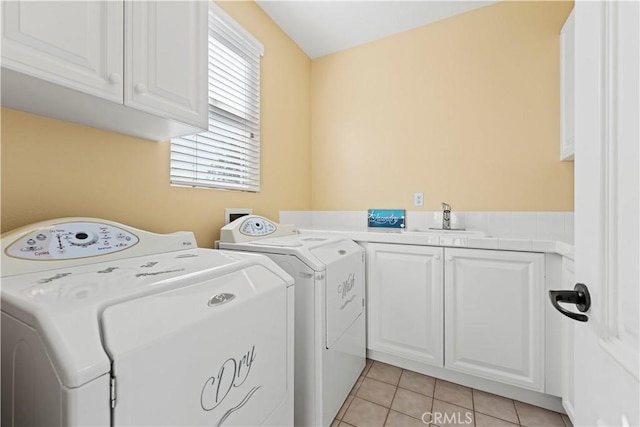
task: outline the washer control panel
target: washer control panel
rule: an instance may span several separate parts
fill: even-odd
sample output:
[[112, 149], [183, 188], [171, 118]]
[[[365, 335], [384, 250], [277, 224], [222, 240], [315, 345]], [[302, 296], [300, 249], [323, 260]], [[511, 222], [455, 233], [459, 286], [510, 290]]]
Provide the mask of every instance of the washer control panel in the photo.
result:
[[220, 241], [228, 243], [238, 243], [258, 240], [264, 238], [269, 238], [299, 234], [298, 229], [289, 224], [278, 224], [260, 216], [254, 215], [245, 215], [226, 225], [221, 230]]
[[32, 260], [48, 260], [71, 259], [91, 257], [124, 250], [129, 248], [139, 242], [139, 238], [130, 232], [112, 225], [95, 222], [69, 222], [56, 224], [48, 228], [38, 230], [27, 234], [14, 241], [6, 250], [7, 255], [16, 258]]
[[246, 220], [240, 225], [240, 232], [246, 235], [251, 236], [262, 236], [271, 234], [276, 231], [276, 225], [270, 221], [265, 218], [254, 217]]

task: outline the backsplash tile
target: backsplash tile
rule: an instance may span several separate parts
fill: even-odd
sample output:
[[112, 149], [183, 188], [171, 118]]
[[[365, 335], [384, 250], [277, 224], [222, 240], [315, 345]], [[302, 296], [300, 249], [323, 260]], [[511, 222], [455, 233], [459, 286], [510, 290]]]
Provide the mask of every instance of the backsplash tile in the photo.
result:
[[533, 212], [513, 212], [511, 215], [511, 224], [510, 237], [524, 239], [531, 239], [536, 238], [537, 232], [537, 214]]
[[[442, 228], [442, 211], [406, 211], [406, 229], [409, 230], [435, 228]], [[466, 212], [451, 212], [451, 228], [466, 228]]]
[[321, 227], [330, 226], [355, 227], [366, 227], [367, 223], [368, 211], [312, 211], [312, 225]]
[[279, 217], [278, 222], [282, 224], [293, 224], [300, 228], [301, 227], [308, 227], [312, 226], [312, 211], [279, 211]]
[[466, 212], [466, 228], [473, 230], [480, 230], [485, 231], [488, 229], [487, 222], [487, 218], [488, 212]]
[[537, 214], [537, 236], [539, 239], [548, 240], [565, 241], [565, 215], [561, 212], [542, 212]]
[[507, 212], [487, 212], [487, 228], [486, 230], [489, 235], [495, 237], [511, 237], [511, 213]]
[[406, 227], [408, 230], [415, 229], [425, 229], [430, 227], [429, 212], [421, 211], [406, 211]]
[[[454, 228], [467, 228], [466, 225], [466, 212], [452, 212], [451, 217], [451, 227]], [[442, 214], [443, 213], [439, 212], [441, 218]], [[437, 226], [441, 228], [441, 225]]]
[[[560, 241], [573, 244], [574, 240], [574, 212], [481, 212], [471, 211], [469, 212], [452, 212], [452, 227], [486, 231], [491, 237], [513, 239], [528, 239], [550, 241]], [[299, 228], [310, 227], [344, 227], [367, 228], [367, 211], [280, 211], [280, 222], [296, 224]], [[408, 230], [417, 229], [438, 228], [442, 226], [442, 211], [406, 211], [406, 222]]]
[[565, 238], [564, 240], [565, 242], [573, 244], [574, 240], [574, 226], [575, 228], [574, 219], [574, 213], [572, 212], [566, 212], [564, 217], [565, 221]]

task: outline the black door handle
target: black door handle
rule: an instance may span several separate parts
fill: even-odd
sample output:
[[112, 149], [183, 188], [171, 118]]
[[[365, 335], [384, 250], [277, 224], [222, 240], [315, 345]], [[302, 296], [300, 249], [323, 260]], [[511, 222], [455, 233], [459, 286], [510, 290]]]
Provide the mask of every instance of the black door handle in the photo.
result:
[[552, 305], [559, 311], [566, 316], [578, 321], [584, 322], [588, 322], [588, 316], [582, 314], [574, 313], [560, 306], [559, 302], [575, 304], [580, 312], [585, 312], [589, 309], [591, 304], [590, 296], [587, 286], [581, 283], [575, 284], [574, 291], [558, 291], [550, 290], [549, 295]]

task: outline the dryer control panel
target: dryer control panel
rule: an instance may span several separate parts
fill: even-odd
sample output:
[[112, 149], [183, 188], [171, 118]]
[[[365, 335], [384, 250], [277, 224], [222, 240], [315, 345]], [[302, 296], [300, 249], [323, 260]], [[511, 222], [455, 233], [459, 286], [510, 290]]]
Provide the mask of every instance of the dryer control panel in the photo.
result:
[[24, 226], [2, 234], [0, 240], [1, 250], [0, 255], [2, 267], [1, 278], [22, 274], [74, 267], [100, 262], [110, 261], [198, 248], [193, 232], [180, 231], [167, 234], [158, 234], [104, 219], [85, 217], [69, 217], [42, 221]]
[[31, 232], [14, 241], [5, 251], [8, 256], [22, 259], [35, 260], [70, 259], [90, 257], [124, 250], [138, 243], [139, 239], [136, 235], [121, 228], [108, 224], [93, 222], [69, 222], [56, 224], [50, 227]]
[[278, 224], [260, 216], [254, 215], [246, 215], [224, 226], [221, 230], [221, 234], [220, 241], [228, 243], [238, 243], [257, 240], [263, 238], [270, 238], [274, 237], [294, 235], [299, 233], [298, 229], [294, 226], [289, 224]]

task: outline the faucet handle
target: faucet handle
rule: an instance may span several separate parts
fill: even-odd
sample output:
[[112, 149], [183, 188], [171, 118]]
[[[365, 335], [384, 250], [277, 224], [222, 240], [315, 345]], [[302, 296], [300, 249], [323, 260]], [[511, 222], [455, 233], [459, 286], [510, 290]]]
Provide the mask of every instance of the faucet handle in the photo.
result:
[[442, 205], [443, 211], [451, 211], [451, 206], [448, 204], [444, 202], [442, 202]]

